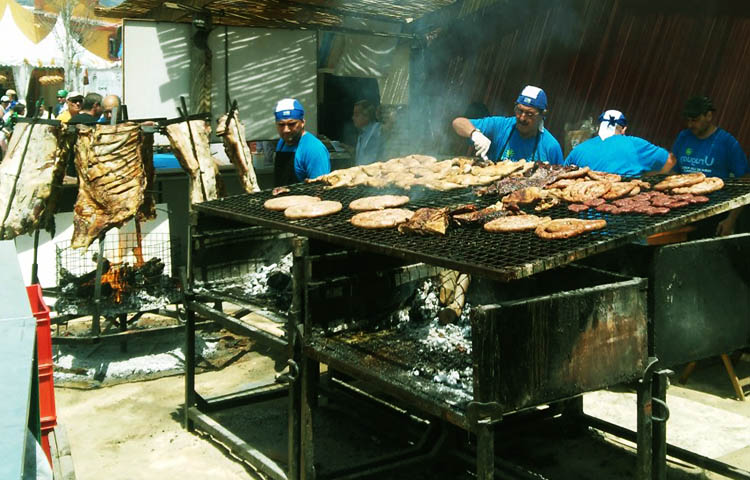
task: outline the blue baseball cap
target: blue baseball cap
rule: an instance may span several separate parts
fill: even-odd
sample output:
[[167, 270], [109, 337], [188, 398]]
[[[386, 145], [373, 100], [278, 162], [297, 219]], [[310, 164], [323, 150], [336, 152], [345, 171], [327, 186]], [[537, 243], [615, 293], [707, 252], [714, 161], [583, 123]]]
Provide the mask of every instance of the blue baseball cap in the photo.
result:
[[302, 105], [298, 100], [290, 98], [285, 98], [277, 102], [275, 109], [275, 115], [276, 121], [287, 119], [293, 119], [302, 120], [304, 117], [304, 109]]
[[527, 85], [518, 96], [516, 103], [530, 106], [543, 111], [547, 109], [547, 97], [545, 92], [540, 88], [531, 85]]

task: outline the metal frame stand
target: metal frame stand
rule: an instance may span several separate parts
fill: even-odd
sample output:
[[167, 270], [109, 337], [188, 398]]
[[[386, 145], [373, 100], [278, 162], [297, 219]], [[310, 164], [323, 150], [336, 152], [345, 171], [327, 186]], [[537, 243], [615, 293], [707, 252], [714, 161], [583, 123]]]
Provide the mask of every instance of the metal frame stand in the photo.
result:
[[[204, 303], [206, 298], [198, 298], [191, 290], [187, 275], [183, 271], [182, 280], [185, 287], [184, 304], [186, 312], [185, 383], [184, 427], [189, 431], [201, 430], [218, 440], [235, 455], [251, 465], [264, 475], [275, 480], [296, 480], [300, 478], [299, 468], [301, 411], [300, 398], [299, 366], [301, 359], [301, 332], [298, 327], [304, 306], [304, 288], [295, 284], [291, 310], [286, 320], [286, 338], [277, 337], [253, 326], [244, 323], [220, 310], [220, 301], [211, 308]], [[200, 314], [224, 327], [286, 352], [288, 357], [289, 372], [278, 376], [276, 382], [240, 392], [209, 398], [202, 397], [195, 389], [195, 371], [196, 361], [195, 342], [196, 314]], [[240, 405], [247, 405], [285, 396], [288, 398], [288, 451], [287, 470], [262, 452], [240, 438], [208, 415], [208, 413]], [[294, 247], [293, 280], [298, 283], [304, 269], [303, 264], [307, 246], [305, 241], [295, 238]]]

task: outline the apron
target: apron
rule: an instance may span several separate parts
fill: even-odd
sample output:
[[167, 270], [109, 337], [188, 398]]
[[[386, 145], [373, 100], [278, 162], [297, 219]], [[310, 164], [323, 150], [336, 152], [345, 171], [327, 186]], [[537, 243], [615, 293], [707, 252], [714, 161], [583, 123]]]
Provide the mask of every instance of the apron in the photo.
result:
[[299, 183], [299, 181], [295, 173], [294, 166], [294, 160], [295, 152], [286, 152], [276, 151], [274, 158], [274, 187], [282, 186]]

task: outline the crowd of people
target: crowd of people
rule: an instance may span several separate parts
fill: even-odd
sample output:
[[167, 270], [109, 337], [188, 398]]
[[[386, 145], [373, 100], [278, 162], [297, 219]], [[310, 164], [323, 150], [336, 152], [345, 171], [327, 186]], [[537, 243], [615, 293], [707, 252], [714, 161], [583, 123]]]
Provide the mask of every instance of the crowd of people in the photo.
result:
[[[729, 133], [715, 124], [715, 108], [711, 99], [705, 96], [694, 96], [686, 101], [683, 112], [687, 128], [679, 132], [669, 151], [644, 139], [626, 134], [628, 124], [625, 115], [618, 110], [608, 109], [599, 116], [599, 129], [596, 135], [574, 147], [564, 160], [559, 142], [544, 128], [544, 119], [547, 114], [547, 96], [541, 88], [527, 85], [517, 99], [513, 117], [490, 116], [475, 118], [458, 117], [453, 122], [453, 128], [458, 135], [470, 139], [477, 156], [494, 161], [526, 159], [564, 165], [574, 165], [626, 176], [635, 176], [657, 174], [703, 172], [707, 177], [734, 178], [750, 176], [747, 158], [738, 141]], [[712, 228], [718, 236], [734, 233], [742, 209], [736, 209]]]
[[[27, 113], [31, 115], [46, 119], [56, 119], [64, 123], [107, 123], [111, 121], [113, 111], [121, 106], [121, 99], [116, 95], [108, 95], [104, 97], [97, 93], [89, 93], [85, 95], [79, 92], [60, 89], [56, 95], [57, 102], [51, 109], [45, 109], [43, 99], [36, 102], [34, 111]], [[8, 88], [0, 99], [0, 159], [4, 156], [17, 119], [27, 116], [26, 105], [19, 101], [16, 91]]]

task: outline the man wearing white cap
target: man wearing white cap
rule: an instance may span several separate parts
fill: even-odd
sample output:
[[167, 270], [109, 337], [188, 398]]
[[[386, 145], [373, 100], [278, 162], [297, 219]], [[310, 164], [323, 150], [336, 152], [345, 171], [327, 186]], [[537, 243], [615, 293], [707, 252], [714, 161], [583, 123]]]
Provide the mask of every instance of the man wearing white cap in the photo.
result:
[[73, 115], [77, 115], [81, 110], [82, 105], [84, 100], [84, 96], [80, 93], [76, 91], [72, 91], [67, 94], [66, 101], [67, 109], [62, 112], [56, 119], [64, 123], [69, 122]]
[[277, 130], [281, 138], [277, 144], [274, 163], [274, 186], [281, 186], [300, 182], [330, 173], [330, 155], [327, 148], [312, 134], [305, 131], [304, 110], [300, 102], [295, 99], [287, 98], [279, 101], [274, 109]]
[[0, 119], [2, 119], [7, 111], [9, 110], [10, 100], [10, 99], [7, 95], [3, 95], [0, 99]]
[[667, 173], [674, 165], [674, 159], [667, 150], [638, 137], [624, 135], [627, 128], [627, 121], [623, 113], [616, 110], [608, 110], [600, 115], [599, 120], [600, 124], [598, 134], [592, 138], [576, 146], [567, 157], [564, 164], [569, 165], [587, 166], [594, 170], [602, 171], [627, 176], [637, 176], [648, 174]]
[[529, 85], [522, 90], [516, 101], [514, 109], [514, 117], [493, 116], [476, 119], [458, 117], [452, 121], [452, 125], [457, 134], [463, 137], [470, 138], [474, 145], [476, 154], [485, 160], [489, 159], [494, 161], [513, 160], [540, 161], [559, 165], [563, 160], [560, 144], [544, 127], [544, 119], [547, 113], [547, 95], [542, 89]]

